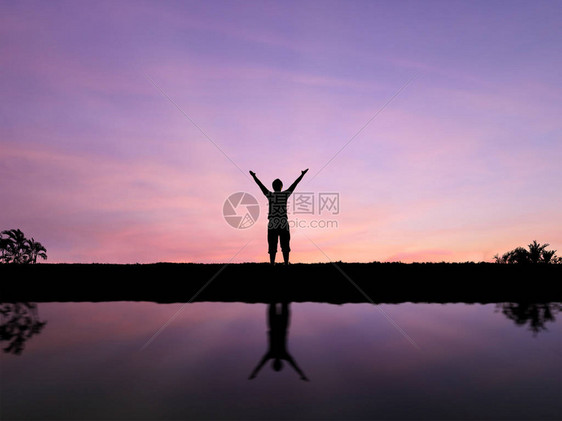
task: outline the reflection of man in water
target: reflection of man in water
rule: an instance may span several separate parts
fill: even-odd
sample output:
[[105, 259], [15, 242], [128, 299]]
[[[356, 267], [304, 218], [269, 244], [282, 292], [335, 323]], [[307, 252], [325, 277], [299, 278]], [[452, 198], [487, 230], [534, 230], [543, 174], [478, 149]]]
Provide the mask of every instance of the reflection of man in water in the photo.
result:
[[290, 232], [287, 217], [287, 202], [289, 197], [308, 170], [308, 169], [301, 171], [301, 174], [287, 190], [282, 191], [283, 185], [282, 181], [278, 179], [274, 180], [272, 184], [274, 191], [269, 191], [257, 177], [254, 171], [250, 171], [250, 173], [260, 188], [263, 193], [268, 199], [269, 204], [268, 225], [268, 252], [270, 255], [270, 263], [274, 264], [277, 251], [277, 244], [279, 240], [283, 256], [285, 265], [289, 264], [290, 240]]
[[287, 350], [287, 337], [289, 321], [289, 303], [280, 304], [278, 309], [277, 304], [273, 303], [268, 307], [269, 341], [269, 349], [253, 371], [249, 378], [251, 379], [255, 378], [258, 372], [269, 359], [272, 359], [272, 368], [276, 371], [280, 371], [283, 367], [283, 360], [287, 361], [297, 372], [302, 380], [308, 381], [308, 379], [301, 370]]

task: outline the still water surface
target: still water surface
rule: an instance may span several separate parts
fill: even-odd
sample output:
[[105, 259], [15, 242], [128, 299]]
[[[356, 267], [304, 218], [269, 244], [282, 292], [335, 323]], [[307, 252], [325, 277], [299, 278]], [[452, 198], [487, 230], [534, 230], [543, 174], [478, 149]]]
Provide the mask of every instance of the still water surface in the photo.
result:
[[[3, 303], [2, 326], [3, 338], [0, 359], [0, 407], [2, 419], [304, 419], [561, 419], [561, 324], [558, 316], [559, 304], [526, 307], [491, 304], [355, 304], [291, 303], [288, 307], [288, 330], [278, 307], [274, 316], [266, 304], [224, 303], [161, 304], [146, 302], [83, 303], [41, 303], [34, 309], [17, 310]], [[274, 352], [287, 351], [281, 369], [268, 359], [260, 369], [259, 364], [268, 352], [271, 339]], [[35, 334], [19, 329], [26, 341], [17, 342], [18, 325], [38, 323]]]

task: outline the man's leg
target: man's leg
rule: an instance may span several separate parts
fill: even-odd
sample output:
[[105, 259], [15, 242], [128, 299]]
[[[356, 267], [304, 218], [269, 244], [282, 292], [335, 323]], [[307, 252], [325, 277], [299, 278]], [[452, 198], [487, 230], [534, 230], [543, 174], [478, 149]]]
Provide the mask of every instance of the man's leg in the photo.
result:
[[270, 257], [270, 264], [274, 265], [277, 249], [278, 235], [277, 230], [273, 229], [268, 229], [268, 250]]
[[289, 264], [290, 242], [290, 232], [288, 228], [283, 230], [280, 233], [280, 239], [281, 247], [283, 254], [285, 264], [287, 265]]

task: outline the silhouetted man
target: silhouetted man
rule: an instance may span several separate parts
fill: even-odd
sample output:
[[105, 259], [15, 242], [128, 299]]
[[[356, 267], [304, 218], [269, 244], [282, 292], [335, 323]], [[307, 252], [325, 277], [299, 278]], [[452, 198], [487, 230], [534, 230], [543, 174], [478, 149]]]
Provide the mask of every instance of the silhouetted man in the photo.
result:
[[260, 188], [263, 193], [268, 199], [269, 203], [268, 224], [268, 252], [270, 255], [270, 264], [274, 264], [277, 251], [277, 244], [279, 239], [284, 259], [285, 265], [289, 264], [290, 241], [290, 232], [287, 217], [287, 200], [308, 170], [308, 169], [301, 171], [301, 174], [287, 190], [282, 191], [283, 184], [281, 180], [277, 179], [273, 181], [272, 185], [274, 192], [269, 191], [257, 177], [255, 172], [250, 171], [250, 173]]
[[249, 379], [255, 378], [258, 372], [269, 359], [272, 359], [272, 368], [276, 371], [280, 371], [283, 367], [283, 360], [287, 361], [295, 370], [300, 376], [302, 380], [308, 381], [308, 379], [296, 363], [287, 350], [287, 334], [289, 322], [289, 303], [284, 303], [280, 304], [279, 312], [276, 303], [271, 303], [268, 308], [269, 342], [269, 350], [263, 357], [251, 374]]

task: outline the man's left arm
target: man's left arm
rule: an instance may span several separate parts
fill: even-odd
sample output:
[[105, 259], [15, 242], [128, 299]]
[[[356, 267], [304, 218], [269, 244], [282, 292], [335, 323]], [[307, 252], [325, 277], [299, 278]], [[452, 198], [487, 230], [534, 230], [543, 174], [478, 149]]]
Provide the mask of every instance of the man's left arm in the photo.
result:
[[288, 191], [291, 193], [293, 192], [296, 187], [300, 182], [308, 170], [308, 169], [301, 171], [301, 174], [287, 190]]

